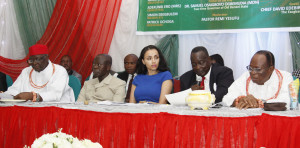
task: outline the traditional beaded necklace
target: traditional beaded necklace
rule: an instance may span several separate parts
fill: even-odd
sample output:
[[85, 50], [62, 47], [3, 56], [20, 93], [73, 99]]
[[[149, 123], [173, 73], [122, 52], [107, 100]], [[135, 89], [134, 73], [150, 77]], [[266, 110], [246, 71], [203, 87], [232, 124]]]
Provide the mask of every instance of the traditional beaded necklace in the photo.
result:
[[[36, 85], [32, 80], [32, 76], [33, 68], [30, 72], [29, 79], [30, 81], [30, 85], [35, 88], [38, 89], [44, 88], [48, 83], [51, 78], [48, 80], [48, 82], [41, 86]], [[52, 62], [53, 72], [51, 76], [52, 77], [55, 71], [55, 67], [53, 63]]]
[[[277, 98], [282, 85], [283, 77], [279, 70], [275, 69], [275, 71], [277, 75], [279, 80], [278, 89], [274, 96], [266, 100], [275, 99]], [[250, 75], [247, 80], [246, 87], [246, 92], [248, 96], [249, 94], [248, 90], [249, 88], [249, 84], [251, 79]]]

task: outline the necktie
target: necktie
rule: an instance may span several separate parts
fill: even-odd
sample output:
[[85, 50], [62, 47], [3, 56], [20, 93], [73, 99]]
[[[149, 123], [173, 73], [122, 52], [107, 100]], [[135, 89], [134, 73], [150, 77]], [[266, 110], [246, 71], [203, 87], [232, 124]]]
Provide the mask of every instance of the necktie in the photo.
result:
[[131, 89], [133, 78], [135, 76], [131, 75], [131, 78], [129, 82], [127, 91], [125, 101], [126, 102], [128, 103], [130, 98]]
[[200, 84], [200, 88], [201, 90], [205, 90], [205, 86], [204, 83], [205, 77], [203, 75], [202, 80]]

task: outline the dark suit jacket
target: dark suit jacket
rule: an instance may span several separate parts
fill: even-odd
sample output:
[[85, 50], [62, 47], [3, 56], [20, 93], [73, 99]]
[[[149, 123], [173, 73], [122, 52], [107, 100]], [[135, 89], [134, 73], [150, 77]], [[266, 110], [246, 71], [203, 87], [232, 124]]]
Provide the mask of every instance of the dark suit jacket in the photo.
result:
[[[233, 74], [232, 70], [230, 68], [223, 66], [218, 65], [216, 64], [212, 64], [211, 68], [209, 84], [211, 93], [212, 93], [215, 95], [216, 99], [215, 103], [221, 102], [223, 98], [223, 96], [227, 94], [228, 90], [228, 89], [233, 82], [234, 81]], [[183, 74], [180, 78], [181, 91], [184, 90], [191, 88], [191, 86], [197, 83], [196, 80], [196, 73], [192, 70]], [[215, 82], [218, 90], [214, 90], [213, 86]]]
[[0, 91], [6, 91], [7, 89], [6, 76], [4, 73], [0, 72]]
[[126, 82], [127, 82], [128, 78], [128, 76], [129, 74], [125, 71], [120, 73], [117, 75], [117, 77]]

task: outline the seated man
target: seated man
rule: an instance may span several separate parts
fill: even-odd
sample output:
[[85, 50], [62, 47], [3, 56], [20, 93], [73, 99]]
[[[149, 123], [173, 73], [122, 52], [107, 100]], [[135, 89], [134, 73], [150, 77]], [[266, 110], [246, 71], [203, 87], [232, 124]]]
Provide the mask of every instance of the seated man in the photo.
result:
[[110, 72], [111, 67], [112, 63], [112, 57], [106, 54], [100, 54], [95, 57], [95, 58], [93, 62], [93, 73], [98, 76], [97, 79], [91, 79], [87, 81], [85, 81], [83, 88], [82, 88], [77, 101], [82, 102], [86, 100], [93, 102], [102, 101], [107, 100], [117, 102], [124, 102], [125, 96], [125, 89], [126, 83], [120, 79], [112, 76], [109, 72]]
[[232, 70], [230, 68], [216, 64], [211, 64], [210, 58], [209, 56], [206, 48], [202, 46], [198, 46], [193, 49], [191, 53], [191, 62], [193, 70], [187, 72], [180, 77], [181, 92], [183, 90], [185, 90], [190, 88], [193, 90], [207, 90], [211, 91], [211, 93], [215, 95], [216, 99], [215, 103], [221, 102], [224, 95], [227, 94], [229, 86], [233, 83], [234, 79]]
[[275, 59], [273, 54], [268, 51], [262, 50], [255, 53], [251, 60], [250, 64], [247, 68], [249, 72], [246, 72], [231, 85], [229, 89], [228, 94], [224, 96], [223, 101], [226, 105], [236, 107], [240, 109], [255, 108], [259, 108], [257, 107], [263, 108], [263, 101], [272, 102], [283, 102], [287, 103], [287, 108], [290, 104], [290, 99], [288, 89], [288, 84], [293, 81], [293, 79], [290, 73], [276, 69], [275, 68]]
[[73, 65], [71, 57], [69, 55], [65, 55], [61, 58], [60, 65], [63, 66], [67, 71], [68, 75], [73, 75], [77, 78], [78, 78], [81, 83], [82, 77], [82, 76], [74, 70], [72, 68], [72, 63]]
[[129, 102], [130, 97], [130, 93], [133, 79], [136, 75], [136, 68], [138, 57], [134, 54], [128, 54], [124, 59], [124, 65], [125, 71], [120, 73], [119, 73], [117, 77], [126, 82], [126, 95], [125, 102]]
[[17, 79], [13, 84], [5, 93], [9, 94], [14, 96], [14, 99], [18, 99], [38, 101], [42, 101], [71, 102], [75, 102], [73, 90], [69, 87], [68, 83], [69, 79], [66, 70], [62, 66], [52, 63], [48, 58], [48, 50], [47, 46], [39, 44], [35, 44], [29, 48], [29, 54], [30, 56], [27, 62], [32, 65], [22, 70], [22, 72]]

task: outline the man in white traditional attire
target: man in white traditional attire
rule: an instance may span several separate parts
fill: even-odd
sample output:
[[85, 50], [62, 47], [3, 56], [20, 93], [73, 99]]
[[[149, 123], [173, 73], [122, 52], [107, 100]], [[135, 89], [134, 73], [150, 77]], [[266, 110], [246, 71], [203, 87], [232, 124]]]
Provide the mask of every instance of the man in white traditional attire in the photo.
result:
[[275, 59], [273, 54], [270, 51], [262, 50], [256, 53], [252, 58], [249, 66], [247, 66], [248, 72], [245, 73], [239, 78], [229, 87], [227, 95], [225, 95], [223, 99], [223, 103], [224, 103], [228, 106], [236, 107], [240, 109], [255, 108], [264, 108], [263, 102], [283, 102], [287, 103], [286, 107], [288, 108], [290, 104], [290, 100], [288, 88], [288, 84], [293, 81], [293, 77], [290, 73], [276, 69], [275, 68]]
[[22, 70], [22, 72], [17, 79], [13, 84], [5, 93], [8, 94], [13, 95], [15, 99], [30, 100], [40, 102], [40, 101], [49, 102], [53, 101], [54, 102], [75, 102], [75, 99], [73, 91], [68, 85], [69, 79], [68, 75], [64, 67], [60, 66], [61, 65], [53, 64], [48, 58], [48, 50], [47, 46], [39, 44], [35, 44], [29, 48], [29, 54], [30, 56], [28, 62], [30, 66]]

